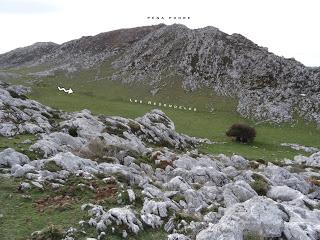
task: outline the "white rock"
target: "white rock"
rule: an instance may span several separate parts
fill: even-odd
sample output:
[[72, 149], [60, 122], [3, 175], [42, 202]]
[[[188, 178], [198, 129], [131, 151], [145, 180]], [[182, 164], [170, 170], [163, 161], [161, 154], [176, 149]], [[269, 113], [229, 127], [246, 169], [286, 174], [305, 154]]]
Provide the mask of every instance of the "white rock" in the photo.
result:
[[180, 134], [176, 133], [174, 124], [171, 119], [168, 118], [161, 110], [156, 109], [135, 120], [142, 125], [141, 132], [142, 130], [143, 135], [142, 137], [147, 141], [151, 141], [154, 143], [160, 143], [163, 145], [167, 145], [171, 147], [180, 148], [186, 148], [192, 146], [194, 146], [199, 143], [199, 140]]
[[184, 195], [185, 201], [186, 201], [188, 210], [192, 212], [198, 212], [202, 209], [208, 207], [208, 205], [204, 196], [202, 193], [202, 191], [198, 191], [191, 189], [189, 189], [185, 191], [183, 197]]
[[301, 198], [304, 196], [302, 193], [287, 186], [272, 186], [270, 190], [267, 193], [267, 197], [268, 197], [274, 200], [287, 201], [291, 201], [296, 199]]
[[89, 110], [86, 109], [76, 113], [73, 113], [71, 119], [65, 121], [60, 123], [60, 126], [68, 128], [73, 127], [77, 128], [77, 132], [79, 137], [88, 138], [99, 136], [102, 131], [104, 127], [103, 123], [99, 121], [97, 117], [93, 116]]
[[253, 197], [257, 196], [257, 193], [253, 190], [249, 184], [244, 181], [239, 180], [233, 183], [228, 184], [224, 186], [223, 196], [224, 198], [224, 202], [227, 208], [228, 207], [233, 205], [236, 203], [243, 202]]
[[29, 158], [25, 155], [18, 152], [11, 148], [8, 148], [0, 152], [0, 167], [11, 167], [17, 164], [19, 165], [23, 165], [28, 163], [30, 162]]
[[38, 188], [42, 189], [43, 190], [44, 189], [42, 184], [41, 184], [38, 182], [32, 181], [31, 183]]
[[247, 169], [249, 165], [249, 161], [244, 158], [241, 156], [237, 155], [233, 155], [232, 157], [231, 155], [230, 161], [232, 162], [232, 166], [236, 168], [237, 169]]
[[122, 235], [123, 238], [127, 238], [128, 234], [127, 234], [126, 230], [123, 230]]
[[30, 189], [31, 189], [31, 185], [30, 184], [26, 182], [22, 182], [21, 184], [20, 182], [20, 189], [23, 191]]
[[65, 152], [67, 153], [59, 153], [53, 157], [51, 158], [40, 161], [33, 161], [32, 163], [36, 164], [37, 165], [42, 165], [42, 166], [47, 163], [52, 161], [54, 162], [63, 169], [68, 171], [75, 172], [78, 170], [87, 170], [90, 172], [94, 171], [95, 168], [97, 168], [97, 163], [89, 159], [85, 159], [77, 156], [70, 152]]
[[292, 143], [282, 143], [279, 145], [289, 147], [296, 150], [302, 150], [306, 152], [311, 153], [319, 152], [320, 150], [320, 149], [313, 147], [307, 147], [303, 145]]
[[134, 202], [135, 200], [135, 194], [133, 190], [131, 189], [127, 189], [128, 197], [129, 195], [129, 200], [130, 202]]
[[145, 199], [142, 210], [141, 209], [141, 214], [154, 214], [159, 216], [162, 218], [167, 217], [168, 215], [168, 208], [172, 209], [176, 211], [178, 210], [178, 207], [170, 201], [169, 200], [164, 202], [157, 202], [153, 200], [151, 200]]
[[175, 233], [173, 234], [168, 235], [168, 240], [191, 240], [190, 238], [182, 234]]
[[320, 167], [320, 151], [313, 154], [308, 157], [303, 156], [301, 155], [295, 156], [293, 162], [297, 164], [304, 164], [308, 166], [316, 167]]
[[162, 227], [160, 226], [164, 223], [163, 222], [159, 216], [149, 213], [145, 213], [147, 214], [141, 214], [141, 218], [143, 222], [147, 225], [152, 227], [153, 228], [157, 228]]
[[295, 173], [291, 173], [287, 170], [269, 163], [269, 166], [264, 169], [264, 173], [274, 185], [278, 185], [283, 186], [281, 185], [286, 185], [289, 187], [299, 191], [304, 194], [308, 193], [311, 187], [311, 185], [302, 178], [302, 177]]
[[77, 137], [73, 137], [68, 134], [60, 132], [55, 132], [48, 135], [44, 134], [41, 139], [31, 146], [30, 147], [32, 150], [40, 152], [44, 154], [44, 157], [47, 157], [52, 156], [59, 152], [63, 151], [67, 152], [68, 151], [80, 149], [82, 145], [86, 142], [83, 138]]
[[17, 134], [18, 133], [18, 129], [16, 125], [14, 123], [10, 122], [5, 122], [7, 123], [1, 123], [0, 128], [0, 135], [7, 137], [13, 136]]
[[135, 158], [134, 158], [130, 156], [126, 156], [123, 160], [125, 166], [128, 166], [135, 161]]
[[315, 240], [319, 239], [320, 233], [320, 210], [316, 209], [312, 211], [305, 207], [301, 207], [292, 205], [288, 205], [283, 203], [281, 205], [283, 209], [289, 217], [289, 221], [285, 223], [284, 234], [288, 239], [301, 240], [308, 239]]
[[102, 231], [107, 230], [107, 227], [110, 226], [123, 225], [136, 234], [141, 230], [143, 230], [143, 228], [142, 224], [131, 209], [126, 207], [122, 208], [113, 208], [107, 211], [108, 212], [104, 211], [103, 207], [98, 205], [88, 204], [86, 204], [81, 207], [83, 210], [89, 208], [88, 212], [92, 217], [90, 220], [90, 224], [96, 227], [98, 231]]
[[280, 237], [284, 228], [284, 220], [288, 220], [286, 214], [278, 208], [275, 202], [267, 198], [258, 196], [259, 197], [254, 197], [243, 203], [239, 203], [227, 208], [225, 214], [217, 224], [211, 225], [206, 229], [201, 231], [196, 238], [198, 240], [208, 240], [225, 239], [236, 240], [243, 239], [243, 235], [244, 231], [256, 232], [261, 235], [267, 237]]
[[22, 177], [26, 175], [27, 173], [31, 173], [36, 171], [36, 168], [35, 167], [28, 164], [26, 164], [22, 166], [21, 166], [17, 164], [13, 166], [12, 165], [11, 171], [11, 175], [14, 177]]
[[177, 176], [173, 178], [167, 183], [165, 185], [169, 190], [178, 191], [184, 192], [185, 191], [192, 188], [191, 187], [181, 176]]

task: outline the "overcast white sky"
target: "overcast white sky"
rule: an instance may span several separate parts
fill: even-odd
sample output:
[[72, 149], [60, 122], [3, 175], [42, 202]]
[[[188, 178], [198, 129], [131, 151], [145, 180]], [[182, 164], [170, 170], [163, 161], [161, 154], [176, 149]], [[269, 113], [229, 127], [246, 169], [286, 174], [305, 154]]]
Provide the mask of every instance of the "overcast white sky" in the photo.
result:
[[[214, 26], [227, 33], [240, 33], [261, 46], [268, 47], [270, 51], [285, 57], [293, 57], [308, 66], [320, 66], [320, 13], [320, 0], [314, 0], [0, 0], [0, 21], [1, 25], [0, 46], [0, 53], [6, 52], [15, 48], [29, 45], [38, 42], [49, 41], [60, 43], [84, 36], [92, 35], [115, 29], [156, 24], [163, 22], [166, 24], [181, 23], [191, 28], [199, 28], [207, 26]], [[191, 20], [151, 20], [146, 18], [149, 16], [162, 16], [166, 18], [172, 16], [191, 17]]]

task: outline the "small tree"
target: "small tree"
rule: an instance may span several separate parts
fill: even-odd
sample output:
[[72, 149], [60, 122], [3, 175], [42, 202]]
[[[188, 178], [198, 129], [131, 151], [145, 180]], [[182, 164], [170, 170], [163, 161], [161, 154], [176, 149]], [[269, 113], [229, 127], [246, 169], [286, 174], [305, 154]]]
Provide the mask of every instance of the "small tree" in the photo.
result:
[[238, 142], [246, 143], [248, 142], [252, 142], [256, 136], [256, 130], [248, 125], [244, 124], [242, 124], [236, 123], [238, 124], [233, 124], [230, 128], [226, 133], [226, 134], [228, 137], [232, 137]]

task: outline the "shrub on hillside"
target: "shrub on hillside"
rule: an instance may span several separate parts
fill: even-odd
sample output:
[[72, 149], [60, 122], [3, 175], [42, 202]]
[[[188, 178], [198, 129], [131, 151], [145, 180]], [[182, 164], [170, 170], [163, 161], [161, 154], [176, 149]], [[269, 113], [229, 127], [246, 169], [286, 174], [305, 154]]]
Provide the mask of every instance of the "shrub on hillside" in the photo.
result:
[[251, 182], [250, 186], [256, 191], [258, 195], [263, 196], [265, 196], [269, 190], [270, 187], [268, 183], [264, 178], [263, 176], [259, 174], [253, 173], [251, 177], [255, 181]]
[[88, 144], [79, 151], [79, 156], [84, 158], [88, 158], [92, 160], [96, 160], [101, 159], [106, 156], [107, 149], [106, 144], [106, 143], [103, 137], [97, 137], [92, 139], [91, 139]]
[[32, 233], [31, 238], [33, 240], [59, 240], [65, 237], [65, 233], [60, 226], [52, 225], [52, 224], [47, 227], [39, 231]]
[[73, 126], [71, 126], [68, 130], [69, 135], [71, 135], [73, 137], [78, 137], [78, 131], [77, 127]]
[[53, 161], [48, 161], [50, 162], [46, 162], [43, 167], [43, 169], [47, 170], [51, 172], [57, 172], [63, 170], [63, 168], [61, 166], [57, 165], [57, 163]]
[[246, 143], [248, 142], [252, 142], [256, 136], [256, 130], [248, 125], [244, 124], [242, 124], [236, 123], [238, 124], [233, 124], [226, 133], [226, 134], [228, 137], [232, 137], [238, 142]]
[[124, 156], [130, 155], [129, 151], [126, 151], [122, 148], [115, 145], [108, 144], [102, 136], [100, 136], [90, 140], [88, 144], [84, 147], [83, 147], [78, 151], [77, 155], [83, 158], [87, 158], [95, 161], [100, 162], [117, 163], [120, 159], [123, 160]]

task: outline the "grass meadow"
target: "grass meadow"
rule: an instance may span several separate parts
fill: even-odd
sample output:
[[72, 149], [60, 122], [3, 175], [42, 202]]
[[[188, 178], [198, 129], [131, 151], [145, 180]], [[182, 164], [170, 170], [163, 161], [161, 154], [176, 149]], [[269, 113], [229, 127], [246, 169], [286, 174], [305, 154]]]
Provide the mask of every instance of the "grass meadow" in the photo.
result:
[[[163, 88], [154, 97], [150, 93], [151, 87], [145, 83], [123, 85], [118, 82], [107, 80], [113, 71], [107, 63], [98, 69], [92, 69], [69, 75], [61, 73], [51, 77], [39, 78], [28, 76], [30, 72], [39, 70], [39, 68], [12, 70], [21, 74], [19, 78], [10, 80], [11, 83], [31, 86], [33, 91], [28, 97], [49, 106], [67, 111], [78, 111], [85, 108], [91, 110], [95, 114], [100, 114], [133, 118], [141, 116], [155, 107], [146, 104], [130, 103], [129, 99], [157, 102], [180, 105], [198, 108], [196, 112], [157, 107], [165, 112], [174, 122], [178, 132], [198, 137], [207, 138], [217, 143], [212, 145], [204, 145], [200, 147], [201, 152], [216, 154], [223, 153], [227, 155], [238, 154], [250, 160], [261, 160], [276, 162], [285, 158], [292, 158], [296, 155], [307, 153], [280, 146], [281, 143], [297, 143], [307, 146], [320, 147], [320, 130], [312, 123], [307, 123], [300, 119], [296, 119], [293, 123], [279, 124], [258, 124], [252, 120], [242, 118], [236, 111], [238, 100], [216, 95], [207, 89], [201, 89], [191, 93], [186, 93], [181, 87], [181, 80], [178, 76], [163, 80]], [[4, 214], [0, 221], [0, 239], [25, 239], [34, 231], [42, 229], [49, 224], [58, 225], [64, 228], [72, 226], [77, 226], [77, 222], [86, 216], [80, 209], [80, 204], [88, 202], [89, 196], [84, 194], [79, 196], [77, 201], [70, 208], [56, 209], [50, 209], [40, 212], [36, 210], [35, 203], [38, 199], [42, 199], [55, 193], [48, 191], [34, 190], [30, 193], [31, 199], [25, 198], [17, 190], [20, 180], [0, 177], [0, 214]], [[241, 144], [231, 141], [225, 134], [226, 129], [236, 122], [248, 123], [256, 128], [257, 136], [254, 142], [249, 144]], [[35, 136], [26, 135], [12, 138], [0, 137], [0, 151], [8, 147], [12, 147], [27, 154], [31, 154], [28, 150], [29, 145], [21, 143], [26, 139], [36, 140]], [[156, 231], [148, 230], [137, 236], [130, 236], [130, 239], [166, 239], [166, 235], [163, 230]], [[70, 95], [58, 91], [57, 86], [73, 89], [75, 93]], [[122, 239], [117, 236], [110, 235], [106, 239]], [[88, 230], [88, 235], [96, 236]]]
[[[85, 108], [91, 110], [95, 114], [100, 114], [133, 118], [141, 116], [152, 109], [158, 108], [165, 112], [174, 122], [178, 132], [193, 136], [207, 138], [218, 143], [213, 145], [203, 145], [200, 150], [213, 154], [224, 153], [228, 155], [239, 154], [249, 159], [263, 159], [269, 161], [277, 161], [286, 158], [291, 158], [296, 155], [306, 153], [286, 147], [280, 146], [281, 143], [296, 143], [320, 148], [320, 129], [313, 123], [309, 123], [297, 118], [293, 123], [275, 124], [264, 123], [260, 124], [252, 120], [243, 118], [236, 112], [237, 100], [212, 93], [209, 89], [201, 89], [191, 93], [186, 93], [181, 86], [181, 80], [178, 76], [162, 80], [163, 88], [154, 96], [150, 93], [151, 87], [145, 83], [124, 85], [118, 82], [107, 80], [114, 70], [106, 63], [98, 69], [92, 69], [71, 75], [59, 74], [51, 77], [41, 78], [36, 78], [25, 75], [28, 71], [24, 69], [18, 71], [24, 74], [21, 78], [13, 80], [11, 82], [31, 86], [33, 90], [29, 97], [49, 106], [67, 111], [78, 111]], [[247, 123], [255, 127], [257, 131], [257, 136], [254, 142], [250, 144], [241, 144], [231, 141], [225, 134], [226, 129], [236, 122]], [[149, 101], [188, 106], [197, 108], [197, 112], [151, 106], [146, 104]], [[75, 93], [69, 95], [63, 92], [58, 91], [57, 86], [71, 87]], [[144, 104], [130, 103], [129, 98], [143, 100]]]

